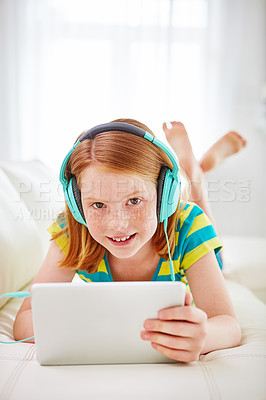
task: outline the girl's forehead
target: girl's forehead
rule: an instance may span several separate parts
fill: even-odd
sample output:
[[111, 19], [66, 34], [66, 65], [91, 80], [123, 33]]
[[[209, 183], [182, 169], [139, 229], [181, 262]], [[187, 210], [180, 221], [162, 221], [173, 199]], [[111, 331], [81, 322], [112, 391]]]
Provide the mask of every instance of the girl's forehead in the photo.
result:
[[150, 181], [146, 180], [139, 176], [130, 174], [114, 172], [109, 170], [99, 168], [94, 166], [90, 166], [83, 170], [80, 176], [79, 185], [80, 183], [80, 189], [83, 197], [89, 197], [91, 196], [96, 197], [105, 196], [109, 197], [115, 196], [116, 198], [125, 197], [132, 194], [153, 195], [156, 190], [156, 185]]

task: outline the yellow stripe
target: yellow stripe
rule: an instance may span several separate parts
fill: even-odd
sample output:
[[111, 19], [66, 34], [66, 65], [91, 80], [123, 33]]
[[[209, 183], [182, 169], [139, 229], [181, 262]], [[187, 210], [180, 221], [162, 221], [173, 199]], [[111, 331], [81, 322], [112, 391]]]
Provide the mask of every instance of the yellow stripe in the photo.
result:
[[203, 213], [195, 217], [193, 224], [190, 229], [187, 235], [187, 237], [189, 236], [196, 231], [207, 226], [211, 225], [211, 223], [206, 214]]
[[175, 232], [175, 245], [176, 247], [178, 242], [179, 236], [179, 232]]
[[[193, 208], [194, 204], [186, 203], [191, 205], [184, 211], [181, 212], [179, 216], [180, 222], [180, 230], [185, 220], [188, 216]], [[177, 232], [175, 232], [175, 245], [176, 247], [178, 242], [179, 236], [179, 231]]]
[[[166, 261], [162, 262], [160, 270], [158, 274], [158, 276], [160, 276], [171, 275], [170, 264], [169, 266], [169, 261]], [[173, 260], [174, 273], [177, 274], [179, 272], [180, 260], [180, 256], [178, 260]]]
[[201, 244], [195, 248], [185, 255], [181, 264], [181, 267], [185, 270], [188, 268], [197, 261], [210, 251], [213, 250], [218, 247], [222, 247], [222, 245], [221, 240], [217, 237], [215, 237]]
[[[64, 233], [56, 239], [55, 240], [58, 245], [62, 251], [66, 254], [68, 253], [69, 245], [69, 240], [68, 236]], [[50, 233], [52, 237], [56, 234], [62, 231], [62, 229], [56, 220], [51, 226], [47, 229], [49, 233]]]
[[190, 291], [188, 285], [187, 279], [186, 276], [184, 276], [181, 278], [181, 282], [183, 282], [186, 286], [187, 284], [187, 291], [189, 292]]
[[194, 204], [191, 204], [187, 209], [181, 212], [179, 216], [180, 222], [180, 228], [181, 228], [186, 218], [188, 217], [194, 206]]
[[102, 259], [98, 267], [97, 272], [104, 272], [108, 274], [108, 273], [104, 259]]
[[51, 226], [50, 225], [47, 229], [48, 231], [51, 235], [52, 236], [53, 236], [62, 230], [58, 223], [56, 222], [58, 221], [54, 221]]
[[91, 280], [82, 274], [78, 274], [79, 277], [83, 280], [87, 281], [88, 282], [93, 282]]

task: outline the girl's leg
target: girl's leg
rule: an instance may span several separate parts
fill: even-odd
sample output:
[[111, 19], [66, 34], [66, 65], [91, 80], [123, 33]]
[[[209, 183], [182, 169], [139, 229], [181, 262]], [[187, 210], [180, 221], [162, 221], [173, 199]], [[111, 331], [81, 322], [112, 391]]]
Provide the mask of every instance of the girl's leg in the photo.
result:
[[246, 146], [246, 140], [240, 135], [234, 131], [230, 131], [219, 139], [216, 143], [213, 144], [210, 148], [203, 156], [200, 162], [201, 169], [206, 173], [207, 172], [214, 168], [221, 163], [226, 158], [238, 152]]
[[211, 221], [217, 232], [215, 220], [210, 207], [204, 181], [205, 172], [209, 171], [224, 160], [227, 157], [237, 152], [246, 145], [245, 140], [235, 132], [230, 132], [214, 144], [204, 155], [200, 163], [196, 159], [193, 153], [191, 144], [186, 130], [183, 124], [180, 122], [172, 121], [172, 128], [167, 128], [166, 123], [163, 124], [163, 129], [167, 139], [174, 151], [176, 152], [180, 165], [189, 179], [191, 186], [191, 191], [189, 200], [195, 203], [202, 208]]

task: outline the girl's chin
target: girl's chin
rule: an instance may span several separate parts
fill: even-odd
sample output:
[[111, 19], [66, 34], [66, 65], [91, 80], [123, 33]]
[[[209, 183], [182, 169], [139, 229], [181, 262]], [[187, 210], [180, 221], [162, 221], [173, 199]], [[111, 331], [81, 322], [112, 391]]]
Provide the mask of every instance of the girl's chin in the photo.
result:
[[120, 242], [113, 244], [108, 238], [107, 240], [107, 244], [105, 240], [105, 242], [103, 245], [109, 253], [118, 258], [129, 258], [133, 256], [139, 251], [142, 246], [137, 246], [137, 243], [133, 240], [131, 244], [124, 244]]
[[145, 253], [147, 250], [147, 246], [153, 248], [152, 244], [149, 239], [147, 243], [145, 240], [141, 240], [140, 243], [136, 240], [134, 240], [132, 244], [129, 246], [117, 246], [107, 243], [102, 244], [111, 255], [117, 258], [126, 259], [133, 257], [143, 250], [144, 250]]
[[122, 247], [113, 248], [112, 246], [106, 246], [106, 250], [115, 257], [120, 258], [129, 258], [134, 256], [140, 249], [138, 248], [131, 249], [127, 249]]

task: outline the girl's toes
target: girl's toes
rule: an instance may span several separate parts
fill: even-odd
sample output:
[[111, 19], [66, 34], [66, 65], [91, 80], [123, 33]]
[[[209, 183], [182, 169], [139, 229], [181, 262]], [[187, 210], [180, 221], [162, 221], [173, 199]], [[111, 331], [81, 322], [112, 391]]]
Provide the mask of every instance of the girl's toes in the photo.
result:
[[243, 148], [244, 147], [245, 147], [247, 143], [247, 142], [241, 135], [234, 131], [231, 133], [233, 133]]
[[175, 121], [171, 121], [171, 123], [173, 127], [185, 129], [184, 124], [182, 122], [178, 121], [179, 122]]
[[163, 124], [163, 129], [164, 131], [168, 129], [165, 121]]

